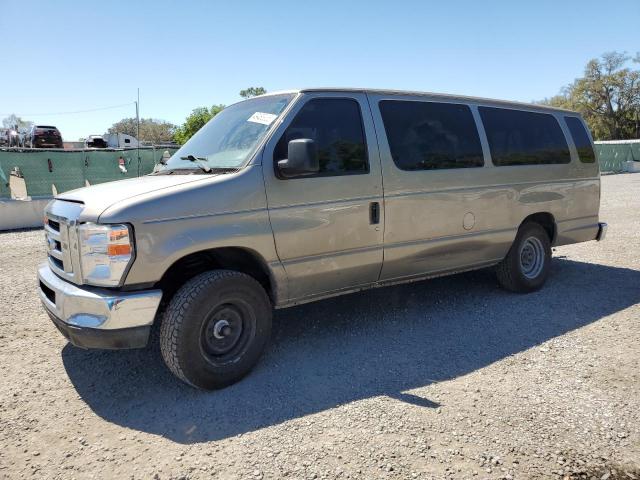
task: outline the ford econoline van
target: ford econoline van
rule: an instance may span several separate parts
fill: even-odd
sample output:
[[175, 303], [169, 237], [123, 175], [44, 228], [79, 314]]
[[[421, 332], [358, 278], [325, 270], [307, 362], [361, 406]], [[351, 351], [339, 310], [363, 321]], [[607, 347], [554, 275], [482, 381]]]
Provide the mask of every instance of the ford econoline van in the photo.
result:
[[220, 388], [241, 379], [255, 365], [270, 338], [272, 310], [351, 292], [493, 266], [500, 284], [510, 291], [524, 293], [540, 289], [549, 275], [552, 246], [604, 239], [606, 224], [599, 222], [600, 177], [591, 137], [579, 113], [534, 105], [440, 94], [358, 89], [308, 89], [263, 95], [226, 107], [151, 175], [75, 190], [57, 196], [46, 208], [45, 229], [48, 242], [48, 261], [38, 271], [41, 299], [54, 324], [71, 343], [84, 348], [138, 348], [157, 341], [168, 368], [183, 381], [201, 389]]

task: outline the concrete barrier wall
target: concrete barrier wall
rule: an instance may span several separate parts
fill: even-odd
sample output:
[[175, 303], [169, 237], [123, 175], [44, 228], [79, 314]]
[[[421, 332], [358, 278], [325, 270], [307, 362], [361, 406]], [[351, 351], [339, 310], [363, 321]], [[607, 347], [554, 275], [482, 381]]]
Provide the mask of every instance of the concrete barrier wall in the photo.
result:
[[0, 199], [0, 231], [36, 227], [42, 227], [43, 223], [44, 209], [51, 199], [46, 197], [45, 199], [34, 199], [27, 201], [5, 199]]

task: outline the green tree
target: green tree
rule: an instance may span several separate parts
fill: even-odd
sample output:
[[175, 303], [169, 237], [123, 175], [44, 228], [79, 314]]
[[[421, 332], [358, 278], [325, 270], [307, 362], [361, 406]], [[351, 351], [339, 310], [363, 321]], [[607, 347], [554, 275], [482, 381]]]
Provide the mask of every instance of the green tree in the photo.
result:
[[199, 107], [192, 110], [191, 114], [187, 117], [182, 125], [176, 129], [174, 136], [175, 141], [180, 144], [183, 144], [190, 138], [212, 118], [224, 109], [224, 105], [213, 105], [211, 108]]
[[[200, 107], [193, 109], [190, 115], [186, 118], [184, 123], [175, 130], [174, 139], [178, 144], [183, 144], [189, 139], [212, 118], [226, 107], [220, 104], [214, 105], [210, 108]], [[266, 90], [262, 87], [250, 87], [239, 92], [240, 96], [246, 99], [260, 95], [265, 94]]]
[[246, 99], [264, 94], [268, 92], [262, 87], [250, 87], [248, 88], [240, 91], [239, 94], [242, 97]]
[[[600, 58], [590, 60], [585, 67], [584, 76], [576, 79], [573, 83], [563, 88], [558, 95], [544, 100], [541, 103], [580, 112], [588, 124], [595, 138], [599, 140], [640, 138], [640, 71], [628, 67], [631, 58], [624, 53], [610, 52], [603, 54]], [[634, 63], [640, 63], [640, 53], [634, 59]]]
[[[172, 141], [177, 127], [166, 121], [148, 118], [140, 120], [140, 141], [152, 143], [162, 143]], [[137, 137], [137, 125], [136, 118], [125, 118], [115, 123], [108, 129], [108, 133], [122, 133]]]

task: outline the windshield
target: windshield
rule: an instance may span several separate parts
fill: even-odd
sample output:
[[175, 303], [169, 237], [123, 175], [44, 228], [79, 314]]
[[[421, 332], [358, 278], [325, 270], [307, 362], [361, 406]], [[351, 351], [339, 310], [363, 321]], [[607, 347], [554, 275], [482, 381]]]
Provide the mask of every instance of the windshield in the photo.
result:
[[237, 168], [243, 166], [271, 125], [282, 112], [295, 95], [289, 94], [284, 94], [256, 98], [240, 102], [224, 109], [205, 125], [176, 152], [172, 156], [162, 170], [171, 169], [193, 169], [195, 160], [204, 168]]

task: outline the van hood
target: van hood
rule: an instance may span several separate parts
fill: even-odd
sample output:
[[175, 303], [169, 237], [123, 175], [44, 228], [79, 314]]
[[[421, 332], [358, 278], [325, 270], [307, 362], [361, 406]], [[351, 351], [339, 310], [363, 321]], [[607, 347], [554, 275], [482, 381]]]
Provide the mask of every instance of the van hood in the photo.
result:
[[175, 174], [171, 175], [150, 175], [95, 185], [66, 192], [54, 197], [59, 200], [83, 204], [82, 221], [96, 221], [100, 214], [110, 207], [124, 200], [156, 191], [170, 188], [185, 184], [205, 181], [216, 174], [203, 175], [197, 174]]

